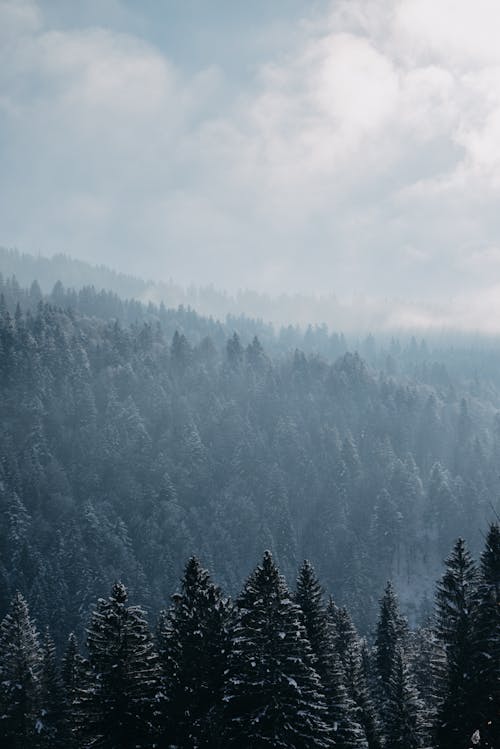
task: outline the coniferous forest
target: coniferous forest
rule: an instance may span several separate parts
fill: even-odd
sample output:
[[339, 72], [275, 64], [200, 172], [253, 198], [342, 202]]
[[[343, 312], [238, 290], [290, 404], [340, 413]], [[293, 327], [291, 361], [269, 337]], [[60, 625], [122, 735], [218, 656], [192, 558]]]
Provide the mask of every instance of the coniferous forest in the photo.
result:
[[215, 321], [186, 308], [144, 305], [95, 288], [66, 289], [59, 283], [46, 295], [36, 281], [24, 289], [14, 278], [0, 278], [0, 746], [5, 747], [333, 747], [398, 749], [500, 747], [500, 538], [497, 517], [500, 488], [500, 352], [495, 340], [389, 338], [354, 341], [321, 327], [280, 329], [245, 317]]
[[432, 745], [445, 749], [499, 746], [500, 662], [499, 610], [500, 526], [491, 524], [478, 567], [461, 538], [455, 543], [437, 587], [433, 622], [412, 630], [400, 611], [396, 592], [389, 581], [381, 599], [373, 644], [360, 637], [346, 608], [337, 605], [331, 596], [326, 600], [312, 564], [306, 560], [300, 567], [294, 591], [290, 590], [268, 550], [233, 602], [215, 584], [195, 556], [187, 561], [179, 591], [172, 596], [169, 608], [160, 612], [155, 631], [151, 631], [143, 608], [128, 603], [127, 588], [120, 582], [113, 583], [109, 597], [97, 600], [88, 623], [84, 652], [71, 632], [60, 659], [48, 628], [41, 637], [22, 594], [16, 593], [0, 626], [0, 734], [2, 746], [20, 749], [35, 747], [102, 747], [117, 749], [148, 747], [339, 747], [343, 749], [412, 749]]

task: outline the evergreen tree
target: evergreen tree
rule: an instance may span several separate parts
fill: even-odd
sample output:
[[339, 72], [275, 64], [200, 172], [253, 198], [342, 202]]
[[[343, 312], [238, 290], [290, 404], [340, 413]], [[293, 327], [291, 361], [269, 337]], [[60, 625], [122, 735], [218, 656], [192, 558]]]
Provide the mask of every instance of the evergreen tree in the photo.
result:
[[143, 612], [139, 607], [126, 605], [128, 595], [125, 586], [119, 582], [114, 584], [109, 599], [99, 599], [91, 618], [87, 641], [89, 656], [89, 668], [88, 689], [81, 694], [80, 705], [86, 725], [83, 725], [83, 746], [87, 749], [97, 746], [103, 749], [141, 749], [154, 746], [153, 719], [158, 683], [158, 660]]
[[63, 686], [57, 663], [54, 643], [47, 629], [43, 642], [42, 653], [40, 702], [38, 724], [39, 746], [56, 749], [60, 747], [66, 749], [67, 744], [64, 732], [64, 709]]
[[[64, 698], [63, 696], [64, 731], [66, 742], [65, 746], [69, 749], [75, 749], [80, 746], [80, 730], [86, 721], [85, 711], [87, 694], [86, 688], [90, 686], [90, 672], [89, 665], [80, 654], [74, 633], [70, 633], [65, 651], [62, 659], [61, 670]], [[81, 694], [85, 695], [83, 702], [84, 710], [79, 710]]]
[[500, 527], [498, 523], [492, 523], [487, 534], [484, 551], [481, 556], [480, 569], [480, 579], [477, 600], [476, 633], [475, 689], [482, 747], [493, 749], [500, 746]]
[[478, 729], [478, 716], [475, 708], [474, 679], [476, 657], [477, 653], [474, 642], [475, 597], [478, 576], [476, 567], [463, 539], [458, 539], [451, 554], [446, 561], [447, 568], [437, 588], [436, 599], [437, 634], [445, 649], [445, 657], [442, 669], [436, 674], [440, 696], [440, 704], [437, 712], [436, 725], [436, 738], [440, 749], [468, 749], [470, 736]]
[[196, 558], [192, 557], [188, 562], [183, 576], [181, 593], [173, 595], [173, 605], [169, 612], [162, 612], [157, 631], [158, 648], [162, 667], [165, 698], [162, 734], [167, 745], [196, 749], [200, 747], [216, 747], [220, 739], [222, 698], [229, 646], [229, 605]]
[[389, 581], [386, 586], [383, 597], [380, 602], [380, 610], [376, 633], [376, 661], [378, 674], [381, 686], [383, 690], [387, 688], [393, 668], [393, 660], [397, 645], [402, 641], [407, 631], [406, 623], [399, 611], [399, 606], [397, 597], [391, 582]]
[[414, 683], [404, 651], [401, 645], [397, 643], [392, 660], [392, 671], [387, 685], [386, 698], [384, 705], [385, 749], [417, 749], [422, 746], [423, 722], [423, 704]]
[[345, 676], [340, 658], [335, 651], [333, 625], [329, 620], [323, 602], [323, 591], [311, 563], [306, 560], [300, 568], [297, 583], [295, 599], [301, 609], [302, 619], [312, 652], [312, 663], [320, 677], [328, 711], [330, 725], [334, 726], [335, 746], [339, 749], [365, 749], [368, 745], [364, 730], [355, 718], [355, 706], [345, 687]]
[[369, 749], [380, 749], [381, 745], [379, 722], [362, 658], [361, 643], [356, 629], [346, 608], [336, 606], [330, 597], [327, 609], [328, 616], [334, 628], [334, 647], [340, 659], [345, 677], [347, 692], [354, 705], [353, 718], [363, 727], [368, 743]]
[[22, 595], [18, 592], [13, 599], [8, 612], [0, 625], [0, 745], [6, 749], [29, 749], [36, 746], [39, 731], [41, 727], [38, 721], [38, 705], [42, 657], [37, 629], [29, 614], [28, 606]]
[[333, 747], [332, 730], [327, 724], [328, 716], [319, 678], [312, 665], [313, 657], [300, 616], [300, 609], [292, 601], [285, 582], [274, 563], [270, 552], [265, 552], [262, 563], [249, 577], [238, 600], [238, 619], [233, 630], [233, 639], [225, 698], [226, 708], [225, 746], [232, 747], [291, 749]]

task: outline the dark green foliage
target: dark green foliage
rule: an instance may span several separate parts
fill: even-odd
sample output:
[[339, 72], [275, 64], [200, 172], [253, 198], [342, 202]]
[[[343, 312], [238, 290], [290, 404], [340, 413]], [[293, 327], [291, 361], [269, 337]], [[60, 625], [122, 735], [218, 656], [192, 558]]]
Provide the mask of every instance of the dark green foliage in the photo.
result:
[[393, 659], [397, 646], [403, 642], [407, 632], [407, 625], [400, 613], [398, 601], [392, 583], [388, 581], [380, 605], [380, 612], [377, 625], [375, 642], [377, 667], [381, 688], [386, 690], [393, 668]]
[[313, 658], [312, 662], [320, 677], [328, 711], [330, 725], [334, 726], [335, 746], [339, 749], [365, 749], [368, 745], [364, 730], [356, 720], [356, 707], [349, 695], [345, 683], [345, 675], [340, 658], [334, 649], [334, 625], [329, 619], [323, 601], [323, 594], [321, 586], [311, 563], [306, 560], [299, 570], [295, 598], [301, 609], [302, 619], [311, 648]]
[[198, 560], [192, 557], [187, 564], [182, 581], [181, 592], [173, 596], [173, 605], [169, 612], [162, 612], [157, 630], [157, 639], [163, 677], [162, 732], [163, 742], [169, 745], [195, 749], [199, 747], [216, 747], [220, 740], [222, 698], [230, 645], [229, 636], [230, 607], [217, 587], [211, 582], [207, 571], [202, 568]]
[[143, 612], [140, 608], [126, 605], [127, 591], [121, 583], [115, 583], [108, 600], [100, 599], [92, 615], [88, 633], [89, 669], [87, 677], [87, 690], [81, 692], [80, 709], [83, 715], [82, 726], [82, 746], [86, 748], [97, 746], [107, 749], [137, 749], [153, 746], [154, 738], [153, 722], [159, 675], [158, 660]]
[[345, 607], [337, 607], [331, 598], [327, 609], [329, 618], [334, 628], [334, 647], [342, 665], [348, 696], [355, 707], [350, 716], [362, 726], [370, 749], [381, 749], [381, 740], [379, 722], [367, 673], [366, 652], [363, 657], [362, 645], [349, 613]]
[[384, 705], [385, 749], [418, 749], [422, 747], [423, 725], [423, 704], [414, 683], [404, 651], [401, 645], [397, 644], [392, 659], [392, 669], [386, 689], [386, 697]]
[[66, 718], [64, 707], [64, 701], [66, 697], [57, 661], [54, 643], [47, 630], [42, 646], [42, 656], [38, 721], [39, 746], [56, 749], [65, 749], [67, 745], [67, 735], [65, 734]]
[[313, 657], [297, 605], [292, 602], [289, 592], [273, 561], [270, 553], [266, 551], [261, 565], [249, 577], [237, 602], [238, 618], [233, 630], [232, 647], [225, 698], [226, 705], [224, 746], [245, 747], [256, 749], [267, 747], [302, 749], [309, 747], [333, 747], [332, 728], [328, 726], [328, 715], [319, 677], [313, 667]]
[[479, 728], [474, 679], [477, 660], [477, 649], [475, 643], [474, 622], [476, 611], [476, 599], [478, 576], [476, 566], [462, 538], [456, 542], [452, 553], [446, 561], [447, 568], [437, 588], [436, 598], [437, 634], [445, 649], [445, 656], [442, 669], [437, 675], [440, 698], [436, 721], [436, 737], [440, 749], [468, 749], [470, 736]]
[[[383, 690], [375, 688], [381, 722], [377, 717], [370, 685], [378, 682], [380, 652], [359, 639], [346, 608], [323, 604], [322, 588], [310, 562], [300, 568], [294, 602], [269, 552], [247, 581], [233, 611], [194, 556], [187, 562], [181, 588], [168, 612], [162, 612], [157, 630], [158, 652], [154, 647], [141, 608], [127, 605], [126, 587], [116, 582], [109, 600], [99, 599], [88, 628], [88, 661], [79, 654], [75, 637], [71, 634], [59, 669], [51, 636], [47, 633], [41, 648], [25, 600], [17, 593], [0, 628], [0, 737], [6, 749], [149, 749], [167, 747], [182, 749], [237, 747], [262, 748], [415, 749], [432, 744], [438, 749], [469, 749], [470, 745], [497, 749], [498, 727], [494, 720], [498, 688], [498, 610], [498, 525], [489, 527], [479, 576], [462, 540], [457, 542], [437, 592], [437, 625], [409, 632], [403, 621], [402, 634], [389, 652], [391, 672]], [[392, 588], [383, 594], [390, 621], [399, 619]], [[429, 728], [433, 717], [437, 736], [433, 743]]]
[[8, 612], [0, 626], [0, 745], [6, 749], [30, 749], [37, 746], [38, 735], [40, 731], [39, 714], [40, 681], [42, 665], [42, 651], [40, 647], [38, 633], [34, 623], [30, 617], [27, 604], [22, 595], [17, 592], [12, 601]]
[[63, 729], [68, 749], [77, 749], [80, 743], [79, 737], [86, 727], [86, 718], [85, 709], [88, 703], [86, 690], [89, 686], [91, 678], [89, 665], [79, 653], [76, 636], [72, 632], [68, 638], [67, 645], [62, 659], [61, 674], [64, 695], [62, 700], [63, 718]]
[[500, 526], [495, 523], [490, 525], [485, 541], [484, 551], [481, 556], [479, 581], [477, 599], [477, 613], [475, 625], [475, 646], [476, 650], [475, 671], [475, 690], [478, 714], [478, 722], [481, 738], [481, 746], [490, 749], [500, 746]]

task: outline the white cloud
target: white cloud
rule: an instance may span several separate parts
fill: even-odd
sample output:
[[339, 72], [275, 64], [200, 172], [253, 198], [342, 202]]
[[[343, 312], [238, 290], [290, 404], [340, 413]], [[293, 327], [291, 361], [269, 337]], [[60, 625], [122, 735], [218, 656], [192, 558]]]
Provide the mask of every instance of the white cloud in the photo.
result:
[[35, 1], [0, 2], [0, 29], [7, 30], [0, 54], [0, 146], [5, 166], [0, 177], [2, 241], [25, 249], [62, 250], [148, 275], [175, 276], [181, 281], [280, 290], [425, 296], [436, 299], [453, 294], [481, 295], [497, 268], [495, 259], [500, 223], [496, 210], [500, 188], [500, 53], [496, 38], [500, 9], [494, 0], [440, 0], [336, 0], [323, 18], [304, 22], [270, 60], [263, 60], [251, 85], [236, 93], [216, 66], [187, 74], [147, 39], [106, 28], [50, 28]]

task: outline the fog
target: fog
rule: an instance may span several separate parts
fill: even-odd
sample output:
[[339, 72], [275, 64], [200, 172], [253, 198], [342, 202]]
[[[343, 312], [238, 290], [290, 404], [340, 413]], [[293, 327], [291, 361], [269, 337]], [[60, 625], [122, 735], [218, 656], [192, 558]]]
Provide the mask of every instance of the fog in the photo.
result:
[[[163, 4], [109, 0], [82, 4], [52, 1], [0, 1], [0, 244], [34, 254], [62, 253], [154, 281], [173, 279], [180, 288], [216, 286], [234, 297], [246, 290], [275, 297], [287, 294], [290, 322], [338, 322], [337, 327], [452, 327], [498, 331], [500, 256], [498, 202], [500, 186], [500, 56], [496, 33], [500, 12], [494, 1], [405, 0], [251, 3], [175, 1]], [[271, 317], [263, 302], [254, 312]]]

